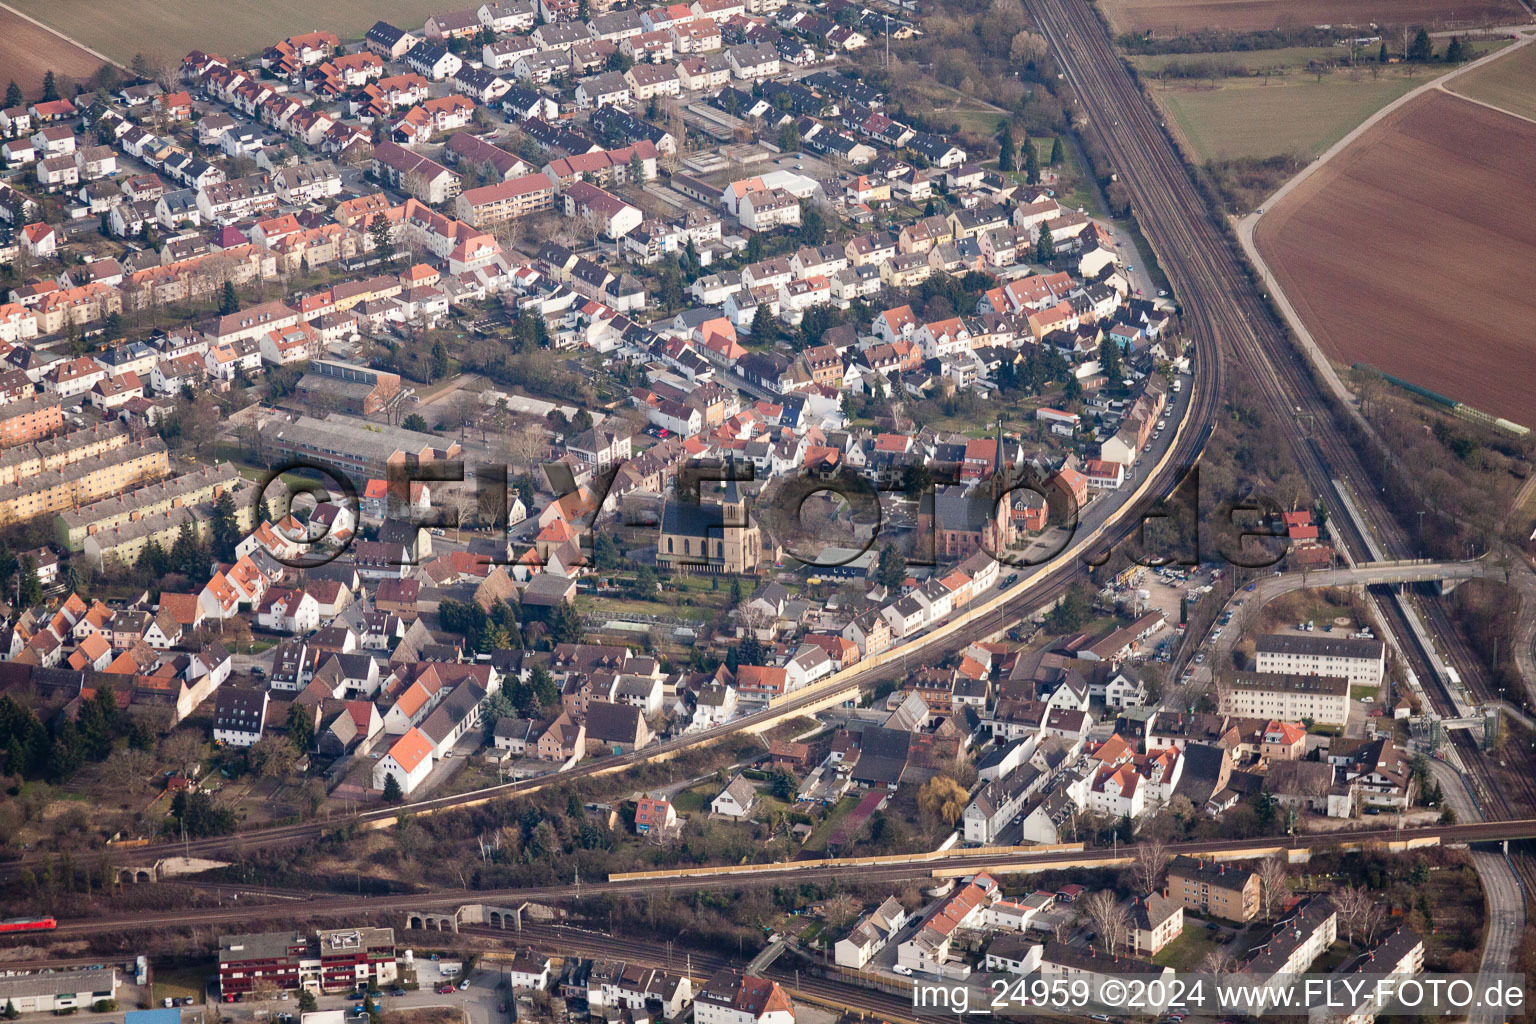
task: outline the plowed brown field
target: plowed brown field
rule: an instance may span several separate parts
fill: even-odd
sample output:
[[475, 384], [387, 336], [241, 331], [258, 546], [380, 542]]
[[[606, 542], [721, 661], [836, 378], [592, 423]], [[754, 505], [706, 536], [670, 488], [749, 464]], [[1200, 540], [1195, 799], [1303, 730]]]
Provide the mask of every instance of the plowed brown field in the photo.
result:
[[[5, 9], [0, 8], [0, 90], [4, 89], [9, 80], [16, 80], [29, 100], [39, 97], [45, 73], [51, 69], [57, 78], [66, 77], [84, 83], [95, 74], [103, 62], [86, 51]], [[74, 91], [60, 88], [62, 92], [70, 93]]]
[[1289, 194], [1258, 222], [1254, 241], [1299, 315], [1328, 356], [1344, 363], [1364, 362], [1522, 424], [1536, 426], [1536, 330], [1532, 329], [1533, 298], [1536, 294], [1536, 187], [1529, 170], [1536, 165], [1536, 125], [1435, 90], [1417, 98], [1386, 117]]

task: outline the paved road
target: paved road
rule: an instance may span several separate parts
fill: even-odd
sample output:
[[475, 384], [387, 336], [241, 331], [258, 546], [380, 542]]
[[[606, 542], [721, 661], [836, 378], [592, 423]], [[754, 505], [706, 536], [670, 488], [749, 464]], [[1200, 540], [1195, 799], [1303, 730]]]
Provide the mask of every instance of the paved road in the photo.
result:
[[1512, 566], [1511, 583], [1520, 591], [1521, 605], [1515, 628], [1515, 656], [1518, 670], [1526, 692], [1526, 700], [1529, 706], [1536, 707], [1536, 571], [1523, 560]]
[[[1472, 851], [1471, 857], [1484, 889], [1487, 929], [1480, 968], [1483, 972], [1501, 972], [1513, 970], [1518, 958], [1518, 947], [1526, 922], [1525, 897], [1517, 877], [1504, 853], [1486, 849]], [[1484, 819], [1480, 808], [1468, 788], [1466, 776], [1444, 761], [1432, 760], [1431, 768], [1449, 805], [1454, 809], [1460, 821], [1476, 821]], [[1469, 1016], [1469, 1024], [1502, 1024], [1507, 1016], [1490, 1010]]]
[[1214, 667], [1230, 665], [1231, 650], [1246, 631], [1240, 628], [1252, 609], [1261, 608], [1280, 596], [1300, 589], [1369, 584], [1402, 583], [1439, 579], [1465, 579], [1492, 576], [1499, 570], [1490, 563], [1479, 560], [1467, 562], [1424, 563], [1405, 565], [1366, 564], [1360, 567], [1279, 574], [1265, 578], [1251, 585], [1253, 589], [1241, 589], [1230, 596], [1224, 611], [1232, 614], [1235, 624], [1222, 629], [1222, 635], [1205, 650], [1206, 659], [1193, 674], [1190, 681], [1197, 684], [1209, 681]]

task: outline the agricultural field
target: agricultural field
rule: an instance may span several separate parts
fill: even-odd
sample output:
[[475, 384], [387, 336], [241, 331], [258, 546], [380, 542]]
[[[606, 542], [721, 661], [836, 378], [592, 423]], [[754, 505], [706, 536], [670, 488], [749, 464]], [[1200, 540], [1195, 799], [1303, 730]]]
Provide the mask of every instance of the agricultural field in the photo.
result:
[[1536, 119], [1536, 94], [1531, 87], [1536, 78], [1536, 48], [1527, 45], [1475, 71], [1460, 76], [1445, 85], [1450, 91], [1499, 108], [1528, 119]]
[[1100, 7], [1117, 33], [1148, 31], [1163, 37], [1203, 29], [1249, 31], [1279, 28], [1294, 25], [1366, 25], [1370, 23], [1423, 25], [1433, 31], [1460, 29], [1485, 25], [1525, 23], [1529, 18], [1517, 0], [1471, 0], [1450, 5], [1440, 0], [1099, 0]]
[[1386, 74], [1375, 80], [1363, 73], [1324, 75], [1321, 81], [1297, 74], [1266, 79], [1232, 79], [1213, 85], [1156, 82], [1152, 91], [1182, 143], [1197, 162], [1295, 154], [1315, 157], [1379, 109], [1423, 82]]
[[1254, 241], [1296, 310], [1328, 357], [1345, 364], [1364, 362], [1516, 422], [1531, 423], [1530, 381], [1536, 380], [1536, 337], [1528, 330], [1528, 299], [1536, 290], [1536, 204], [1531, 204], [1529, 169], [1536, 160], [1536, 125], [1433, 89], [1392, 112], [1295, 189], [1258, 222]]
[[319, 8], [297, 0], [269, 0], [259, 3], [236, 0], [213, 0], [209, 3], [167, 2], [160, 0], [122, 0], [109, 4], [96, 0], [12, 0], [11, 6], [126, 64], [137, 52], [177, 63], [188, 50], [200, 49], [232, 55], [254, 53], [289, 35], [322, 29], [336, 32], [342, 39], [359, 39], [376, 20], [387, 20], [406, 28], [418, 28], [430, 14], [443, 8], [421, 0], [379, 0], [370, 4], [349, 0]]
[[15, 80], [29, 99], [36, 99], [41, 95], [44, 76], [51, 69], [59, 81], [61, 94], [71, 94], [67, 80], [85, 82], [96, 74], [103, 62], [85, 50], [0, 6], [0, 90], [11, 80]]
[[[1143, 56], [1131, 58], [1147, 79], [1152, 94], [1168, 118], [1175, 133], [1197, 162], [1294, 155], [1308, 158], [1318, 155], [1382, 107], [1453, 67], [1444, 64], [1337, 67], [1319, 73], [1308, 69], [1309, 60], [1338, 60], [1343, 51], [1332, 48], [1296, 47], [1269, 51]], [[1154, 77], [1174, 61], [1213, 69], [1207, 78]], [[1474, 57], [1508, 44], [1503, 40], [1472, 42]], [[1223, 77], [1221, 67], [1237, 69], [1237, 77]]]
[[1279, 71], [1304, 70], [1309, 61], [1337, 61], [1346, 54], [1345, 48], [1329, 46], [1298, 46], [1271, 49], [1201, 53], [1136, 54], [1129, 57], [1130, 62], [1144, 77], [1158, 77], [1169, 65], [1201, 66], [1210, 68], [1214, 76], [1240, 71], [1246, 74], [1257, 74], [1269, 70]]

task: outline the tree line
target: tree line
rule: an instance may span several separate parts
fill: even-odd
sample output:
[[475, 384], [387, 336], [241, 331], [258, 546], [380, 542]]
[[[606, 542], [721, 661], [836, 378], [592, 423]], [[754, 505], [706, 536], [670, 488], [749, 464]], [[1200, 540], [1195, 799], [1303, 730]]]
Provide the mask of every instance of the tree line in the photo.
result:
[[50, 728], [40, 719], [35, 710], [21, 704], [8, 694], [0, 697], [0, 749], [3, 753], [6, 773], [27, 780], [44, 780], [54, 784], [66, 780], [85, 763], [103, 761], [110, 755], [117, 740], [125, 738], [130, 749], [149, 751], [154, 748], [154, 734], [142, 721], [122, 714], [118, 708], [114, 691], [108, 686], [99, 686], [91, 697], [83, 701], [76, 717], [58, 714]]

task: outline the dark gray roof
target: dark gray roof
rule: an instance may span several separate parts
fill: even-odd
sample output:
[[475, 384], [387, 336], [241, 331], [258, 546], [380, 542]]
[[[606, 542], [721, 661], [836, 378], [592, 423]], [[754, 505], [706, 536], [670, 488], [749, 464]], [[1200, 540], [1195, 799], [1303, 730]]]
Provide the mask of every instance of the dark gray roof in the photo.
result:
[[587, 737], [592, 740], [630, 744], [637, 742], [639, 731], [642, 726], [642, 718], [639, 708], [625, 704], [615, 704], [604, 701], [594, 701], [589, 705], [585, 718]]
[[1382, 656], [1385, 647], [1380, 639], [1365, 639], [1312, 634], [1267, 634], [1257, 637], [1256, 652], [1261, 654], [1268, 653], [1367, 659], [1376, 659]]
[[870, 726], [863, 731], [859, 758], [850, 775], [855, 781], [867, 784], [889, 784], [899, 782], [906, 767], [910, 746], [911, 734], [903, 730], [886, 728], [882, 726]]
[[1185, 878], [1205, 884], [1235, 890], [1246, 888], [1255, 873], [1239, 865], [1213, 861], [1208, 861], [1181, 854], [1171, 862], [1168, 873], [1170, 878]]
[[1242, 967], [1243, 972], [1269, 976], [1284, 968], [1290, 956], [1314, 934], [1336, 910], [1327, 896], [1314, 896], [1300, 903], [1275, 925], [1267, 941], [1251, 950]]
[[217, 691], [215, 714], [215, 728], [227, 730], [237, 730], [252, 733], [260, 733], [263, 727], [266, 699], [266, 691], [226, 686]]

